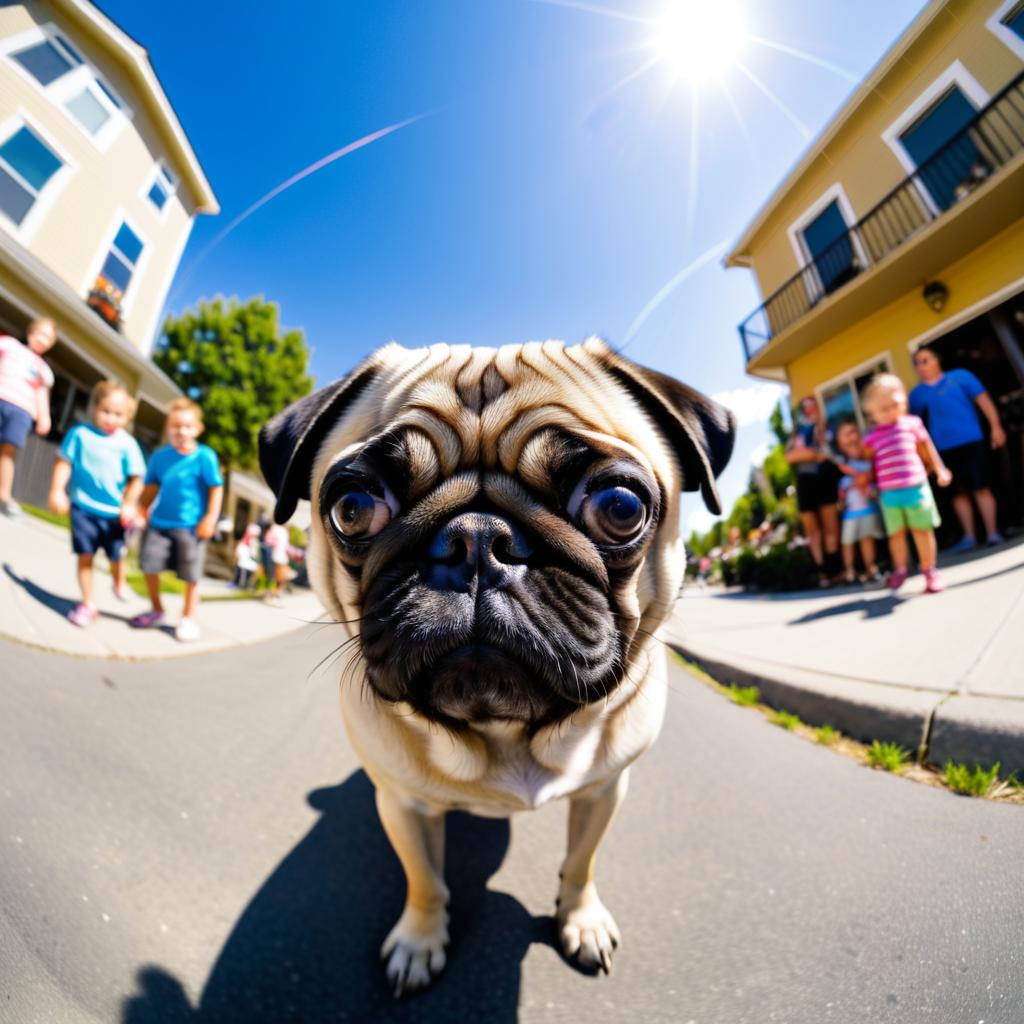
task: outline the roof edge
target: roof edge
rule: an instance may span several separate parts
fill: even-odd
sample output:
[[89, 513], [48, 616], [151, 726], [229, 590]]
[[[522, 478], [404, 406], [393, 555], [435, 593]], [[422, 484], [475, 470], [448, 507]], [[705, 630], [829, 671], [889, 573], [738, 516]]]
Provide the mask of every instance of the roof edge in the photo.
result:
[[119, 58], [130, 75], [151, 100], [156, 113], [162, 119], [166, 137], [170, 141], [173, 154], [186, 172], [184, 176], [195, 198], [197, 212], [214, 215], [220, 212], [220, 205], [188, 138], [150, 62], [147, 50], [88, 0], [49, 0], [53, 5], [71, 20], [92, 31], [107, 44], [115, 57]]

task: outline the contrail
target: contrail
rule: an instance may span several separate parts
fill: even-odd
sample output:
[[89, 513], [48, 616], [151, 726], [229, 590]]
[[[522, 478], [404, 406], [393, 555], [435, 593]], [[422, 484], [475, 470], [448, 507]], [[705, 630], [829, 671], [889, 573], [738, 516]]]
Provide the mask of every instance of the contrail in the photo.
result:
[[615, 19], [650, 25], [654, 23], [654, 19], [644, 17], [608, 8], [581, 0], [533, 0], [533, 2], [555, 7], [581, 11]]
[[798, 131], [805, 141], [809, 141], [812, 135], [811, 131], [783, 101], [742, 62], [737, 62], [736, 66], [745, 74], [784, 115]]
[[776, 50], [804, 61], [821, 67], [854, 84], [860, 83], [861, 78], [852, 72], [824, 58], [766, 38], [752, 35], [747, 37], [754, 43]]
[[366, 135], [323, 157], [290, 177], [264, 195], [236, 217], [199, 251], [175, 286], [174, 295], [178, 294], [190, 278], [202, 260], [241, 224], [266, 204], [297, 183], [336, 161], [430, 115], [435, 112], [427, 112], [391, 125]]
[[694, 273], [705, 265], [718, 257], [728, 247], [730, 239], [723, 239], [698, 257], [684, 268], [659, 290], [655, 296], [646, 304], [630, 326], [622, 345], [617, 351], [623, 351], [631, 342], [642, 325], [664, 300]]

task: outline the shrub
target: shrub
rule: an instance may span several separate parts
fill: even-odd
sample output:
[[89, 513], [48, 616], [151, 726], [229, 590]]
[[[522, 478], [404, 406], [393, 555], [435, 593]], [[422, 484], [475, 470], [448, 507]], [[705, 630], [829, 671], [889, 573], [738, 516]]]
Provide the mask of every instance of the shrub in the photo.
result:
[[801, 589], [814, 585], [817, 572], [808, 549], [804, 547], [791, 548], [783, 541], [772, 546], [757, 560], [753, 581], [758, 588], [765, 590], [792, 590]]

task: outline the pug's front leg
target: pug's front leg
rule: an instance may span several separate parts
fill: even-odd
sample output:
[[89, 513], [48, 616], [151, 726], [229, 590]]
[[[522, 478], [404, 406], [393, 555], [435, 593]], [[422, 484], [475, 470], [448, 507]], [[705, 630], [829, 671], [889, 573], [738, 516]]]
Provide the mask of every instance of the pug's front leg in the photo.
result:
[[447, 904], [449, 892], [443, 878], [445, 831], [444, 811], [428, 812], [379, 785], [375, 795], [378, 812], [385, 831], [402, 865], [407, 881], [406, 903], [402, 915], [383, 943], [380, 956], [386, 960], [386, 973], [397, 997], [428, 985], [443, 968], [446, 961], [445, 947], [449, 941]]
[[626, 794], [628, 783], [628, 769], [624, 769], [618, 776], [598, 790], [589, 790], [572, 797], [570, 805], [568, 848], [562, 870], [556, 917], [562, 949], [567, 957], [574, 958], [584, 969], [610, 971], [613, 951], [621, 942], [619, 930], [611, 914], [600, 900], [594, 880], [596, 852], [599, 844]]

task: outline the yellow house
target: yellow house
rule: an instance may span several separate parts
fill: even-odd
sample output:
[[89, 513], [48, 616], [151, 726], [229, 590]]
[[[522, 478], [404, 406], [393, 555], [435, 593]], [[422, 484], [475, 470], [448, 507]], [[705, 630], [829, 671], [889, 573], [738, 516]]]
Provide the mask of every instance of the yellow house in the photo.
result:
[[[87, 0], [32, 0], [0, 4], [0, 332], [22, 336], [28, 319], [46, 314], [58, 323], [58, 343], [47, 357], [57, 378], [52, 404], [55, 441], [84, 413], [91, 385], [106, 376], [121, 380], [140, 401], [135, 431], [146, 444], [156, 442], [165, 404], [181, 392], [149, 359], [163, 305], [197, 213], [218, 213], [217, 200], [143, 48]], [[17, 490], [38, 500], [40, 480], [52, 467], [52, 446], [32, 438], [19, 463]]]
[[945, 367], [965, 366], [980, 377], [996, 403], [1010, 440], [997, 461], [1002, 517], [1015, 523], [1024, 520], [1024, 85], [1024, 0], [932, 0], [860, 85], [756, 215], [724, 262], [754, 270], [764, 303], [738, 327], [749, 374], [788, 382], [794, 398], [817, 394], [832, 423], [851, 416], [866, 425], [858, 391], [872, 374], [884, 368], [898, 374], [909, 387], [917, 383], [911, 360], [914, 349], [928, 342], [939, 351]]

